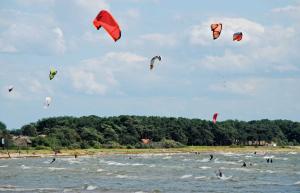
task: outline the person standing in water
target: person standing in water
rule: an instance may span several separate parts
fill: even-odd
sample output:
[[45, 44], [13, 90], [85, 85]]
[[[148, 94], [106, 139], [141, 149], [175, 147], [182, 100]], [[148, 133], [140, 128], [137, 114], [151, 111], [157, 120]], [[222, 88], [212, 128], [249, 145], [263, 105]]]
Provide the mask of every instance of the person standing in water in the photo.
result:
[[210, 156], [210, 162], [213, 158], [213, 155], [211, 153]]
[[52, 158], [54, 159], [49, 163], [51, 164], [56, 161], [56, 158]]
[[246, 163], [244, 161], [242, 167], [247, 167]]
[[220, 169], [218, 169], [217, 177], [218, 175], [218, 177], [222, 177], [223, 175]]

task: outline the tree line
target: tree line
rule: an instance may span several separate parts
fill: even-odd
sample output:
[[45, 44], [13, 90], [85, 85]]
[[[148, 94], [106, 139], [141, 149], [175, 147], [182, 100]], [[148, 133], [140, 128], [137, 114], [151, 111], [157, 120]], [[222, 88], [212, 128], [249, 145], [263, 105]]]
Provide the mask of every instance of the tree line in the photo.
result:
[[[92, 115], [91, 116], [75, 117], [68, 116], [45, 118], [33, 123], [27, 124], [18, 129], [12, 130], [7, 130], [5, 124], [0, 122], [0, 137], [6, 137], [8, 142], [11, 141], [11, 137], [21, 135], [29, 136], [32, 142], [32, 146], [38, 148], [88, 148], [115, 147], [139, 148], [172, 147], [178, 147], [187, 145], [202, 146], [200, 145], [211, 146], [262, 144], [274, 142], [278, 145], [300, 145], [300, 123], [287, 120], [270, 120], [266, 119], [251, 121], [226, 120], [215, 124], [210, 121], [198, 119], [150, 116], [129, 116], [125, 115], [110, 117], [100, 117]], [[150, 139], [151, 143], [147, 144], [141, 143], [141, 139]]]

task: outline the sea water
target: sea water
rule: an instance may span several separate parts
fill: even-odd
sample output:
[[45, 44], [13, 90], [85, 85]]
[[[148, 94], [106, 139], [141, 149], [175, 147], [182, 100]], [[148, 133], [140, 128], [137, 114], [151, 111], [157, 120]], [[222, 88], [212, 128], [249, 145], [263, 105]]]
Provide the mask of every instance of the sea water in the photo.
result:
[[[76, 158], [72, 157], [57, 157], [55, 162], [51, 164], [52, 158], [28, 158], [6, 159], [0, 160], [0, 192], [105, 192], [109, 193], [122, 192], [144, 193], [149, 192], [168, 192], [173, 193], [196, 192], [229, 192], [233, 193], [237, 192], [246, 193], [287, 193], [300, 192], [300, 155], [296, 153], [277, 153], [264, 155], [246, 154], [223, 153], [214, 154], [214, 159], [209, 161], [209, 154], [203, 153], [198, 154], [189, 153], [185, 154], [163, 154], [113, 155], [84, 156]], [[216, 174], [219, 169], [223, 172], [223, 176], [219, 178]], [[274, 163], [267, 163], [266, 159], [271, 157]], [[245, 160], [247, 167], [241, 167]]]

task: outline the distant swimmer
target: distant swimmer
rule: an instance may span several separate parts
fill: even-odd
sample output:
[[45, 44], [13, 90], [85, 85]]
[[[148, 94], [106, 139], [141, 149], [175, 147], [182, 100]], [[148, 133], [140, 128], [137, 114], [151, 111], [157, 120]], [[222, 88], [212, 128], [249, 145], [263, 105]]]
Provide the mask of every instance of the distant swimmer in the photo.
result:
[[242, 167], [247, 167], [246, 163], [244, 161]]
[[270, 163], [274, 163], [273, 162], [271, 157]]
[[129, 157], [129, 159], [132, 159], [132, 157]]
[[270, 160], [270, 159], [268, 157], [267, 162], [268, 164]]
[[218, 177], [222, 177], [223, 175], [220, 169], [219, 168], [217, 175]]
[[75, 159], [79, 156], [77, 154], [74, 155]]
[[210, 162], [213, 158], [213, 155], [211, 153], [210, 156]]
[[253, 153], [256, 154], [256, 151]]
[[51, 164], [56, 161], [56, 158], [52, 158], [54, 159], [49, 163]]

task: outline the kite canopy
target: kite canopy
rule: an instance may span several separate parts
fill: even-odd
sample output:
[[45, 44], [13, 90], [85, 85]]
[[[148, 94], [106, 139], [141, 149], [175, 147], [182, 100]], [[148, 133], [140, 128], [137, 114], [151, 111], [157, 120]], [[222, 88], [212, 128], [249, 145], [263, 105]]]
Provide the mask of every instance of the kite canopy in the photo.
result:
[[14, 88], [13, 84], [12, 86], [11, 84], [8, 88], [8, 91], [11, 92]]
[[154, 64], [156, 60], [161, 61], [161, 56], [155, 56], [151, 59], [150, 64], [150, 69], [151, 71], [154, 67]]
[[218, 113], [214, 113], [213, 118], [213, 123], [215, 124], [217, 120]]
[[219, 38], [220, 35], [222, 30], [222, 24], [220, 23], [216, 24], [211, 24], [211, 31], [214, 33], [212, 34], [213, 36], [214, 41], [215, 39]]
[[51, 97], [46, 97], [45, 99], [44, 108], [48, 108], [49, 107], [52, 100]]
[[238, 33], [234, 33], [233, 36], [233, 41], [241, 41], [243, 36], [242, 32], [236, 32]]
[[56, 70], [53, 68], [51, 68], [49, 75], [49, 79], [52, 80], [55, 76], [57, 74], [57, 70]]
[[121, 31], [117, 22], [109, 12], [105, 10], [101, 10], [94, 20], [93, 23], [96, 29], [99, 30], [102, 26], [107, 32], [114, 40], [115, 41], [119, 40], [121, 37]]

